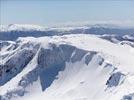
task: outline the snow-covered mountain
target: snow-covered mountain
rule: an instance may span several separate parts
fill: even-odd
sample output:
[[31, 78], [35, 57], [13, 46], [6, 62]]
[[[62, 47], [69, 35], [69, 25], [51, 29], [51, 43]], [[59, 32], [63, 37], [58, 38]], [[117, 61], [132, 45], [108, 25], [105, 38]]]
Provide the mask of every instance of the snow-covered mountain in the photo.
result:
[[1, 30], [1, 32], [12, 31], [36, 31], [34, 30], [38, 31], [42, 31], [45, 29], [42, 27], [37, 25], [23, 24], [12, 24], [8, 25], [2, 25], [0, 26]]
[[[0, 40], [15, 40], [19, 37], [25, 37], [30, 36], [34, 37], [51, 36], [58, 35], [75, 34], [88, 34], [101, 35], [99, 36], [108, 40], [113, 41], [112, 38], [113, 38], [120, 41], [124, 40], [128, 40], [134, 42], [133, 40], [134, 38], [134, 28], [130, 27], [131, 28], [127, 27], [127, 28], [119, 26], [114, 25], [100, 24], [92, 25], [76, 26], [72, 26], [64, 27], [66, 26], [60, 27], [53, 27], [51, 28], [38, 26], [36, 25], [24, 25], [10, 24], [12, 25], [4, 26], [0, 26]], [[132, 38], [129, 38], [130, 37]]]
[[0, 38], [0, 100], [64, 100], [134, 100], [134, 29], [122, 28], [117, 28], [102, 27], [99, 25], [91, 26], [75, 27], [53, 28], [44, 28], [36, 26], [16, 25], [11, 25], [7, 27], [1, 25]]

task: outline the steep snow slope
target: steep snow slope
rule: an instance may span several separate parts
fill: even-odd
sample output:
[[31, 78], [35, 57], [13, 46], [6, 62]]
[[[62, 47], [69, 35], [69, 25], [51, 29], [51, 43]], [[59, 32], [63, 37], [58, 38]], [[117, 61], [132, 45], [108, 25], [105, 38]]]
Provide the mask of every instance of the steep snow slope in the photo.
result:
[[1, 57], [0, 70], [0, 99], [3, 100], [38, 100], [36, 99], [43, 100], [133, 100], [134, 98], [134, 47], [127, 45], [122, 45], [113, 43], [98, 37], [96, 35], [80, 34], [74, 35], [69, 35], [45, 37], [41, 37], [35, 38], [34, 37], [20, 38], [13, 42], [9, 41], [1, 41], [2, 47], [1, 45], [0, 59]]

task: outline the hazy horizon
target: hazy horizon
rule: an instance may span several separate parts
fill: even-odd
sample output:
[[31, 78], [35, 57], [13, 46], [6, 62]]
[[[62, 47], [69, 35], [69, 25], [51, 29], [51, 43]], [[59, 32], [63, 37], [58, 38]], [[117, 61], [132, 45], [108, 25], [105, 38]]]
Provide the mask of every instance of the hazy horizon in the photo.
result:
[[134, 7], [134, 1], [130, 0], [116, 0], [118, 1], [112, 0], [107, 1], [105, 0], [80, 0], [54, 0], [20, 0], [0, 0], [1, 9], [0, 10], [0, 19], [1, 17], [0, 23], [1, 25], [6, 24], [34, 24], [46, 26], [49, 25], [54, 25], [58, 23], [76, 23], [87, 22], [91, 23], [98, 22], [102, 22], [107, 21], [111, 23], [112, 22], [123, 24], [127, 23], [128, 24], [133, 24], [134, 19], [134, 15], [133, 11]]

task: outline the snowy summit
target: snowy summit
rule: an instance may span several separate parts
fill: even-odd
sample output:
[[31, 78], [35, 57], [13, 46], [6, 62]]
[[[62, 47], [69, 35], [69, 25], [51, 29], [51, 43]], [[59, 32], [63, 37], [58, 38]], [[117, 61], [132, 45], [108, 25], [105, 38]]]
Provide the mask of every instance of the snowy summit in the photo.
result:
[[65, 27], [60, 29], [59, 27], [51, 28], [46, 29], [39, 26], [29, 25], [8, 25], [7, 27], [1, 26], [0, 36], [0, 100], [58, 100], [134, 100], [134, 38], [133, 29], [113, 27], [91, 26], [71, 27]]

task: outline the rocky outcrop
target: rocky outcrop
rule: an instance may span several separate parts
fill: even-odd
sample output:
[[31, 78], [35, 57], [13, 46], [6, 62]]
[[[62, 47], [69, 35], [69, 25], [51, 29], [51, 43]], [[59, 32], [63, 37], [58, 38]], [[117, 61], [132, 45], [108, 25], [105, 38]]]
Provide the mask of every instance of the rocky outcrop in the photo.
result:
[[23, 49], [17, 52], [4, 63], [5, 64], [0, 65], [0, 85], [3, 85], [4, 84], [16, 75], [23, 70], [24, 66], [25, 68], [26, 66], [31, 60], [35, 54], [36, 53], [31, 50], [25, 49]]
[[134, 98], [134, 93], [130, 93], [132, 94], [124, 95], [122, 99], [123, 100], [133, 100]]
[[124, 80], [125, 76], [124, 74], [120, 72], [115, 72], [117, 73], [113, 73], [109, 78], [106, 83], [107, 86], [110, 87], [117, 86], [121, 84]]

